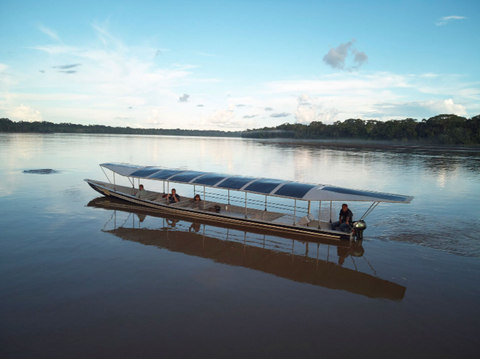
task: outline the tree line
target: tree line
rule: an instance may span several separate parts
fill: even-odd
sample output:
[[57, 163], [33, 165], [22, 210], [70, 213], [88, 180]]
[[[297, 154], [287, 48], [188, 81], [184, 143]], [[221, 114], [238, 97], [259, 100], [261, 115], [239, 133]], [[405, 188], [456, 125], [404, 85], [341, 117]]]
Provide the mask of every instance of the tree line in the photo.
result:
[[84, 125], [68, 123], [61, 123], [57, 124], [45, 121], [39, 122], [30, 122], [24, 121], [14, 122], [5, 118], [0, 118], [0, 132], [15, 132], [48, 133], [75, 133], [98, 134], [125, 134], [148, 135], [172, 135], [195, 136], [231, 137], [241, 137], [241, 131], [235, 131], [201, 130], [171, 129], [161, 129], [149, 128], [149, 129], [125, 127], [115, 127], [100, 125]]
[[199, 130], [171, 129], [146, 129], [126, 127], [115, 127], [100, 125], [85, 125], [66, 123], [57, 124], [49, 122], [27, 122], [23, 121], [15, 122], [5, 118], [0, 119], [0, 132], [66, 133], [82, 133], [156, 135], [210, 136], [219, 137], [270, 138], [309, 139], [348, 139], [371, 140], [382, 140], [408, 142], [418, 142], [444, 144], [480, 144], [480, 114], [469, 119], [455, 115], [443, 114], [420, 121], [410, 118], [399, 120], [382, 121], [372, 120], [350, 119], [343, 121], [337, 121], [332, 124], [324, 124], [317, 120], [308, 125], [287, 123], [274, 127], [266, 127], [259, 129], [249, 129], [242, 131]]
[[382, 140], [408, 142], [418, 142], [444, 144], [480, 144], [480, 114], [469, 119], [455, 115], [443, 114], [420, 121], [410, 118], [402, 120], [379, 121], [374, 120], [349, 119], [342, 122], [338, 121], [331, 124], [324, 124], [319, 121], [312, 122], [308, 125], [286, 123], [275, 127], [265, 127], [261, 129], [248, 129], [241, 134], [243, 138], [283, 138], [306, 139], [350, 139], [373, 140]]

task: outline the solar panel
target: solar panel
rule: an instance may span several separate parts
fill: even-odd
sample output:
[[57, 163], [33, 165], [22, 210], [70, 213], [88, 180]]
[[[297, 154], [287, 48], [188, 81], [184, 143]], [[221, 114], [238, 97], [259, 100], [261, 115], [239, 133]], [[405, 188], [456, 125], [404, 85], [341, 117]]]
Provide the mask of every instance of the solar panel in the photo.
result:
[[144, 178], [149, 176], [156, 172], [160, 171], [161, 169], [162, 168], [154, 167], [146, 167], [148, 168], [143, 168], [136, 171], [130, 174], [130, 176]]
[[275, 195], [290, 197], [296, 198], [300, 198], [300, 199], [310, 190], [315, 187], [317, 187], [315, 185], [299, 183], [295, 182], [289, 182], [291, 183], [287, 183], [278, 189], [274, 194]]
[[209, 186], [213, 186], [228, 176], [214, 173], [210, 173], [208, 174], [203, 176], [199, 178], [198, 178], [191, 183], [195, 184], [201, 184]]
[[167, 179], [172, 176], [186, 171], [180, 170], [170, 170], [167, 169], [157, 172], [147, 178], [163, 179]]
[[172, 181], [180, 182], [184, 182], [187, 183], [196, 178], [202, 175], [206, 174], [206, 172], [192, 171], [187, 171], [176, 175], [169, 179]]
[[257, 178], [249, 177], [230, 177], [218, 185], [217, 186], [217, 187], [221, 188], [238, 190], [250, 182], [256, 179]]
[[244, 190], [247, 191], [255, 192], [259, 193], [268, 194], [274, 190], [279, 185], [286, 182], [287, 181], [282, 180], [270, 179], [260, 179], [256, 181], [247, 186]]
[[287, 181], [276, 179], [266, 179], [251, 177], [233, 176], [222, 174], [196, 171], [168, 169], [164, 169], [154, 166], [146, 167], [120, 163], [103, 163], [101, 166], [121, 175], [142, 178], [161, 180], [170, 180], [174, 182], [187, 183], [202, 185], [219, 188], [235, 190], [244, 190], [250, 192], [261, 194], [293, 198], [311, 201], [346, 201], [350, 200], [355, 201], [363, 201], [386, 202], [410, 203], [414, 197], [393, 194], [349, 189], [331, 186], [327, 186]]

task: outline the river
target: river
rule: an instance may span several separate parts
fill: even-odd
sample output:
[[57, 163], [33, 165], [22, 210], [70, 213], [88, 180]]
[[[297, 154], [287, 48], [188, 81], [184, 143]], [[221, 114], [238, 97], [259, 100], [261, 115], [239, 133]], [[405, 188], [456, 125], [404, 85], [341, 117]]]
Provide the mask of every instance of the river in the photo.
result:
[[[69, 358], [194, 357], [199, 358], [338, 357], [477, 357], [479, 352], [480, 252], [480, 150], [473, 148], [396, 148], [340, 147], [229, 138], [51, 134], [0, 134], [0, 174], [4, 184], [0, 189], [0, 358]], [[411, 204], [383, 204], [367, 217], [368, 228], [361, 243], [311, 243], [255, 232], [165, 217], [101, 198], [82, 179], [104, 179], [99, 163], [120, 162], [327, 184], [414, 196]], [[360, 203], [349, 204], [356, 218], [367, 208]], [[52, 169], [47, 173], [34, 173], [40, 169]], [[340, 204], [334, 204], [333, 213], [338, 213]]]

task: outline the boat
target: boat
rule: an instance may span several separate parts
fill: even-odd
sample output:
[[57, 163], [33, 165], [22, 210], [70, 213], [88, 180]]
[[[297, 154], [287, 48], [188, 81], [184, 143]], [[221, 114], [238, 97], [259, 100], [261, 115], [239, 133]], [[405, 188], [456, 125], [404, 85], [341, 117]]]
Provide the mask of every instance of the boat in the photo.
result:
[[[84, 179], [94, 190], [105, 196], [113, 197], [170, 214], [246, 227], [255, 227], [279, 233], [286, 232], [317, 238], [336, 240], [362, 240], [364, 231], [367, 227], [365, 219], [380, 203], [410, 203], [414, 197], [395, 194], [351, 189], [329, 185], [306, 183], [278, 179], [233, 175], [182, 169], [172, 169], [154, 166], [142, 166], [123, 163], [101, 163], [100, 167], [107, 178], [108, 182], [89, 179]], [[356, 201], [371, 203], [361, 218], [352, 223], [350, 230], [346, 232], [332, 229], [332, 202], [350, 203]], [[168, 196], [172, 185], [183, 185], [184, 190], [178, 202], [171, 202]], [[329, 206], [329, 220], [322, 219], [325, 203]], [[141, 199], [136, 196], [143, 184], [148, 190], [143, 190]], [[200, 196], [200, 201], [192, 200], [196, 195]], [[112, 172], [110, 178], [105, 170]], [[189, 196], [184, 194], [190, 190]]]
[[331, 290], [340, 290], [367, 297], [398, 302], [403, 300], [406, 292], [405, 286], [380, 278], [370, 262], [366, 257], [362, 241], [339, 241], [321, 240], [313, 242], [298, 240], [297, 234], [279, 233], [274, 236], [268, 231], [263, 231], [253, 227], [246, 230], [220, 222], [215, 224], [168, 215], [147, 207], [133, 204], [113, 198], [98, 197], [88, 203], [88, 207], [110, 211], [112, 214], [101, 230], [123, 240], [204, 259], [231, 266], [246, 268], [296, 282], [322, 287]]

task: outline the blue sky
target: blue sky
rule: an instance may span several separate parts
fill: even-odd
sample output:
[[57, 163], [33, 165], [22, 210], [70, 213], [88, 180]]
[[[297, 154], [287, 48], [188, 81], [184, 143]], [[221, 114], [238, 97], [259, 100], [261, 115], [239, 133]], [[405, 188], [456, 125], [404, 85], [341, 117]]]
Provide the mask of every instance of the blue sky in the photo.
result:
[[284, 1], [121, 1], [88, 1], [79, 2], [3, 0], [0, 5], [0, 116], [13, 120], [63, 122], [116, 126], [235, 130], [279, 125], [286, 122], [307, 124], [314, 120], [328, 123], [353, 118], [384, 120], [410, 118], [422, 119], [446, 112], [470, 117], [480, 114], [480, 1]]

